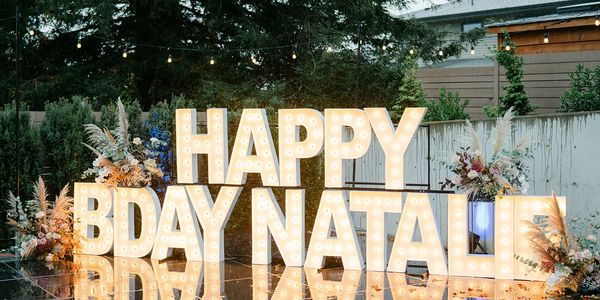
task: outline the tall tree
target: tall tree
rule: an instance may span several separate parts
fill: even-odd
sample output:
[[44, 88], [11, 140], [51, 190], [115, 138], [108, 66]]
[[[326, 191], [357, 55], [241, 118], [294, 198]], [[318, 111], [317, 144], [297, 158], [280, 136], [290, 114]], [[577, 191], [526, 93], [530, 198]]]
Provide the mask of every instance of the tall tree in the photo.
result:
[[[350, 1], [297, 0], [279, 1], [249, 0], [236, 1], [192, 0], [115, 0], [95, 1], [39, 0], [31, 3], [24, 13], [24, 30], [33, 29], [36, 34], [23, 37], [26, 58], [23, 62], [26, 98], [34, 108], [42, 108], [44, 102], [74, 95], [81, 95], [95, 99], [97, 106], [113, 100], [119, 95], [139, 99], [145, 110], [152, 104], [178, 93], [199, 100], [198, 106], [230, 106], [243, 105], [243, 99], [256, 98], [271, 106], [308, 106], [318, 108], [329, 106], [392, 106], [402, 73], [398, 60], [412, 48], [417, 49], [421, 59], [429, 62], [444, 59], [436, 55], [437, 49], [444, 48], [445, 57], [459, 54], [466, 44], [474, 44], [483, 33], [479, 30], [459, 35], [453, 42], [446, 42], [447, 33], [431, 28], [417, 20], [391, 15], [389, 7], [405, 8], [409, 2], [404, 0]], [[11, 73], [0, 73], [0, 85], [11, 81]], [[11, 30], [0, 24], [1, 37], [11, 35]], [[9, 95], [2, 95], [0, 102], [7, 102]], [[166, 61], [170, 55], [172, 63]]]

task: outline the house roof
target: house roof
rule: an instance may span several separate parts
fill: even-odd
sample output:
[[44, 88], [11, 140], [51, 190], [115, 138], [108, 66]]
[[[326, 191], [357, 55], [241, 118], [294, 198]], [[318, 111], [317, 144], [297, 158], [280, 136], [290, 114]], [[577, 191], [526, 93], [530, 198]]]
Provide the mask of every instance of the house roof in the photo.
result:
[[464, 0], [459, 2], [451, 2], [440, 5], [435, 8], [429, 8], [407, 14], [409, 17], [413, 17], [417, 19], [428, 20], [443, 20], [452, 19], [452, 17], [458, 17], [484, 15], [490, 18], [494, 12], [502, 14], [510, 13], [512, 11], [522, 11], [523, 8], [533, 8], [556, 7], [571, 4], [576, 1], [558, 0]]
[[565, 22], [563, 21], [569, 20], [588, 17], [592, 17], [597, 15], [597, 11], [589, 11], [585, 12], [560, 13], [541, 16], [524, 18], [502, 22], [493, 23], [486, 26], [489, 27], [499, 27], [537, 23], [556, 21], [556, 22], [560, 21]]

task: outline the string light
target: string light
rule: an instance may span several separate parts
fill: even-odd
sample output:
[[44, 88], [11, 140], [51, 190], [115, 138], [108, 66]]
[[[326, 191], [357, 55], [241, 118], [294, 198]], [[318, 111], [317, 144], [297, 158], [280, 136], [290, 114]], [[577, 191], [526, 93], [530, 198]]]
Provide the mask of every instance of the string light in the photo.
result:
[[172, 56], [173, 55], [169, 54], [167, 59], [167, 63], [172, 63], [173, 59], [172, 60]]
[[292, 59], [294, 59], [294, 61], [297, 57], [297, 55], [295, 51], [293, 51], [292, 55]]
[[505, 48], [506, 51], [508, 51], [512, 48], [511, 47], [510, 45], [506, 45]]
[[600, 26], [600, 16], [596, 15], [595, 18], [595, 26]]
[[122, 54], [122, 56], [124, 59], [128, 57], [128, 53], [127, 50], [124, 50]]
[[385, 51], [387, 50], [387, 46], [385, 44], [382, 46], [382, 50]]
[[475, 53], [475, 51], [474, 46], [471, 46], [470, 53], [472, 55], [476, 54]]
[[414, 54], [414, 50], [412, 48], [409, 50], [409, 54], [412, 55]]
[[30, 28], [29, 33], [31, 36], [35, 35], [35, 32], [32, 28], [31, 30]]
[[254, 55], [252, 55], [251, 60], [253, 64], [257, 65], [259, 64], [258, 61]]
[[81, 39], [80, 41], [79, 39], [76, 45], [77, 49], [81, 49], [82, 47]]
[[547, 30], [545, 28], [544, 33], [544, 37], [543, 41], [545, 44], [549, 43], [549, 34]]
[[214, 65], [215, 63], [215, 61], [213, 57], [211, 57], [209, 63], [211, 64], [209, 65]]
[[440, 48], [438, 52], [439, 57], [440, 56], [444, 56], [442, 55], [444, 54], [442, 49]]
[[333, 48], [330, 46], [329, 45], [326, 49], [327, 52], [329, 53], [333, 52]]

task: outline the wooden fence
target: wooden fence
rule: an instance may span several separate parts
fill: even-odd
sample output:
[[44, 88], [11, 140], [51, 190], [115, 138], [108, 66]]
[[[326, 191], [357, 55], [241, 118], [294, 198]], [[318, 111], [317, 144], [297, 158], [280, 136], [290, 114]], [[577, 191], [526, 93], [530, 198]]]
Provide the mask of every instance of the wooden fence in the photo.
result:
[[[533, 114], [547, 114], [556, 112], [560, 107], [560, 98], [570, 84], [569, 74], [574, 72], [578, 63], [590, 67], [594, 67], [600, 64], [600, 51], [588, 51], [586, 52], [570, 52], [523, 55], [525, 62], [525, 74], [523, 80], [524, 85], [531, 102], [539, 106], [538, 110]], [[496, 106], [498, 97], [504, 95], [503, 87], [507, 84], [504, 69], [497, 66], [460, 68], [422, 68], [419, 74], [427, 99], [437, 99], [441, 88], [445, 87], [449, 90], [459, 93], [461, 97], [470, 99], [468, 110], [473, 119], [481, 119], [485, 117], [482, 108], [487, 105]]]

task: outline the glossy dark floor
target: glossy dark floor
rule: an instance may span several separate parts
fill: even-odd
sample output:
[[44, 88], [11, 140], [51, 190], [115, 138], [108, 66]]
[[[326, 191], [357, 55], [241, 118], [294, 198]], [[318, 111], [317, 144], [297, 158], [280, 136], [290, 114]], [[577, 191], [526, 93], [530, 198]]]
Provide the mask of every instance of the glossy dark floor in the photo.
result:
[[499, 299], [538, 299], [544, 296], [544, 284], [539, 282], [522, 282], [501, 280], [430, 276], [427, 280], [399, 273], [365, 272], [336, 269], [323, 270], [277, 266], [254, 266], [233, 260], [226, 260], [222, 264], [178, 261], [161, 262], [144, 259], [136, 259], [96, 256], [77, 256], [74, 265], [60, 264], [49, 268], [42, 262], [19, 262], [9, 258], [0, 263], [0, 299], [197, 299], [301, 299], [305, 298], [324, 299], [388, 299], [457, 299], [476, 298]]

